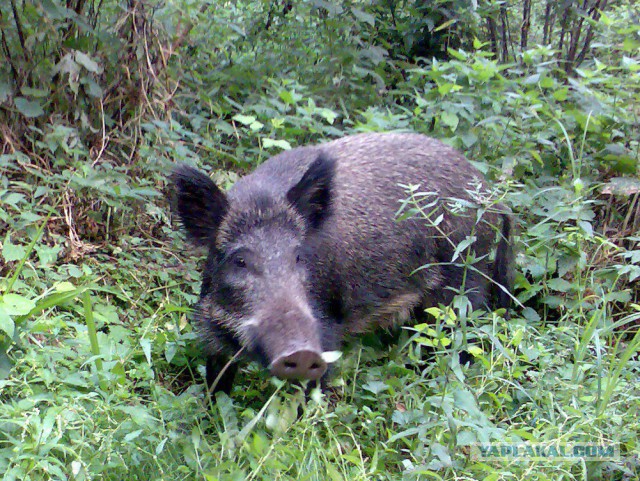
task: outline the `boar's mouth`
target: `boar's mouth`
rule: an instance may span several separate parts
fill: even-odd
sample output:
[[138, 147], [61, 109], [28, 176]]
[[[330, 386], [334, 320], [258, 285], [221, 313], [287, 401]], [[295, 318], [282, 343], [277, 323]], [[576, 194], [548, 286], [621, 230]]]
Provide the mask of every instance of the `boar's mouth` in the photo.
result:
[[327, 363], [323, 360], [319, 350], [302, 348], [278, 357], [273, 361], [269, 367], [271, 374], [283, 379], [310, 380], [312, 381], [320, 379], [327, 369]]
[[320, 325], [307, 301], [303, 292], [293, 292], [290, 285], [287, 292], [270, 296], [267, 303], [261, 300], [259, 309], [249, 309], [243, 313], [230, 311], [222, 304], [209, 297], [200, 304], [199, 314], [196, 318], [208, 349], [212, 353], [224, 351], [233, 356], [242, 356], [259, 362], [273, 375], [283, 379], [316, 380], [323, 376], [327, 369], [327, 362], [323, 359], [320, 338]]
[[278, 315], [266, 315], [258, 325], [252, 326], [252, 336], [254, 343], [254, 351], [271, 374], [282, 379], [293, 380], [316, 380], [323, 376], [327, 369], [327, 364], [323, 358], [317, 321], [313, 316], [304, 314], [296, 309], [286, 310]]
[[247, 348], [251, 358], [259, 363], [266, 368], [273, 375], [279, 378], [287, 380], [308, 380], [312, 381], [320, 379], [327, 370], [327, 363], [323, 358], [320, 347], [313, 347], [307, 343], [298, 343], [298, 346], [292, 345], [281, 354], [273, 354], [274, 351], [273, 346], [269, 348], [264, 344], [269, 340], [263, 338], [261, 342], [255, 337], [248, 343], [241, 347], [234, 339], [234, 342], [240, 351]]

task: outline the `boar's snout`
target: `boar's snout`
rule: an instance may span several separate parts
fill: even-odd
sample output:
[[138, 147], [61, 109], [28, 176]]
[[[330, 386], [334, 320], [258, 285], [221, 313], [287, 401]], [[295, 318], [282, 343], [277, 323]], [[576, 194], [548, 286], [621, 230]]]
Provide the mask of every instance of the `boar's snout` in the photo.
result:
[[270, 372], [277, 377], [284, 379], [288, 379], [317, 380], [326, 372], [327, 364], [322, 358], [320, 353], [314, 350], [303, 349], [284, 355], [280, 356], [273, 361], [270, 366]]

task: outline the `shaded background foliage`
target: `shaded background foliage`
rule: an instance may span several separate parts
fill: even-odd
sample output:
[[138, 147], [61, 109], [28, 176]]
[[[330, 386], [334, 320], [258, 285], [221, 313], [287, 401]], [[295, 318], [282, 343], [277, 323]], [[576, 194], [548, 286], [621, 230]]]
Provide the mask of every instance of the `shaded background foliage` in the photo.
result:
[[[396, 475], [420, 464], [444, 475], [493, 476], [479, 464], [466, 467], [456, 447], [482, 436], [558, 436], [562, 429], [543, 417], [579, 420], [563, 428], [581, 439], [618, 437], [627, 453], [637, 449], [638, 425], [625, 423], [623, 413], [637, 413], [637, 348], [639, 185], [637, 172], [640, 132], [640, 23], [637, 3], [623, 0], [510, 1], [478, 0], [392, 1], [263, 0], [218, 2], [135, 0], [8, 0], [0, 4], [0, 295], [0, 372], [3, 384], [0, 445], [0, 462], [16, 480], [56, 472], [59, 479], [107, 476], [122, 480], [132, 465], [153, 473], [222, 473], [258, 477], [266, 458], [277, 470], [296, 461], [308, 467], [320, 461], [336, 466], [331, 479]], [[241, 407], [223, 399], [213, 419], [200, 407], [197, 346], [185, 312], [198, 295], [197, 265], [173, 231], [162, 194], [173, 161], [204, 167], [219, 184], [227, 186], [267, 157], [288, 148], [358, 131], [413, 130], [440, 138], [462, 150], [495, 184], [519, 217], [517, 297], [523, 304], [509, 323], [456, 311], [468, 335], [506, 355], [502, 363], [482, 354], [468, 378], [453, 361], [462, 338], [423, 329], [398, 357], [382, 358], [364, 342], [364, 368], [354, 356], [344, 359], [345, 376], [337, 383], [333, 411], [319, 411], [292, 428], [295, 409], [279, 406], [280, 424], [268, 417], [269, 434], [253, 430], [269, 381], [250, 366], [244, 373]], [[406, 362], [420, 363], [420, 345], [438, 346], [442, 355], [416, 379]], [[632, 456], [612, 466], [598, 463], [589, 473], [617, 473], [618, 480], [637, 472], [638, 460]], [[385, 450], [354, 440], [386, 438]], [[325, 443], [340, 445], [344, 456], [330, 455]], [[139, 454], [144, 444], [154, 445], [156, 457]], [[53, 438], [46, 452], [40, 450], [43, 432]], [[198, 427], [185, 436], [184, 414]], [[87, 429], [98, 434], [90, 441], [81, 434]], [[308, 450], [296, 459], [302, 438]], [[555, 381], [538, 377], [545, 372], [555, 373]], [[12, 461], [15, 448], [26, 454]], [[458, 431], [447, 431], [454, 418]]]

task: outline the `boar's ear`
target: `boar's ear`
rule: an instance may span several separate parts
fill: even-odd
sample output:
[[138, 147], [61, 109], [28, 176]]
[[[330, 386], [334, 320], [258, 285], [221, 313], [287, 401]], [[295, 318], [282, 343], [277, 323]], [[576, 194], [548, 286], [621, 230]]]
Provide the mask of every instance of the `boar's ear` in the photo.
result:
[[331, 201], [331, 191], [335, 169], [335, 160], [321, 153], [315, 161], [310, 166], [299, 182], [288, 191], [287, 195], [287, 199], [302, 215], [306, 220], [310, 228], [318, 228], [329, 214]]
[[191, 167], [182, 165], [175, 169], [171, 178], [174, 189], [171, 198], [172, 210], [177, 213], [191, 241], [197, 246], [207, 246], [214, 242], [217, 229], [228, 208], [228, 202], [225, 193], [218, 188], [210, 178], [203, 173]]

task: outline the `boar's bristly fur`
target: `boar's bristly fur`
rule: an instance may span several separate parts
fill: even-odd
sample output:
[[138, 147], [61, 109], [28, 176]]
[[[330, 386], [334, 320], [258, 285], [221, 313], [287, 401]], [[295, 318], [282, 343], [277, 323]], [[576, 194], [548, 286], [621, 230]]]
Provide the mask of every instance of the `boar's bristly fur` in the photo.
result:
[[[262, 362], [273, 374], [283, 378], [316, 380], [325, 375], [327, 365], [321, 353], [338, 349], [343, 335], [409, 320], [412, 313], [437, 304], [450, 302], [457, 291], [463, 289], [473, 307], [491, 306], [508, 307], [510, 297], [512, 252], [510, 246], [511, 212], [500, 204], [488, 207], [481, 202], [487, 190], [481, 175], [458, 151], [436, 140], [418, 134], [361, 134], [314, 146], [297, 148], [272, 157], [224, 193], [207, 176], [189, 167], [179, 167], [174, 175], [174, 207], [193, 243], [209, 248], [200, 298], [194, 319], [207, 350], [207, 380], [210, 385], [220, 377], [216, 390], [230, 391], [235, 367], [218, 377], [222, 367], [237, 352]], [[420, 190], [438, 200], [428, 208], [436, 221], [417, 216], [398, 222], [396, 213], [407, 195], [406, 184], [420, 184]], [[472, 249], [476, 260], [471, 269], [454, 260], [457, 246], [473, 237]], [[493, 266], [488, 259], [500, 236]], [[467, 205], [466, 211], [458, 213], [460, 203]]]

